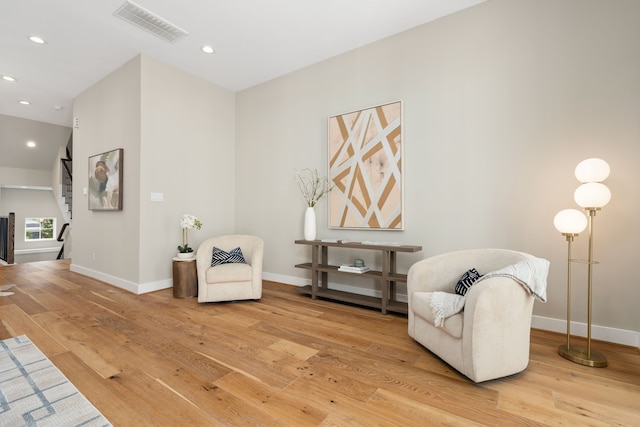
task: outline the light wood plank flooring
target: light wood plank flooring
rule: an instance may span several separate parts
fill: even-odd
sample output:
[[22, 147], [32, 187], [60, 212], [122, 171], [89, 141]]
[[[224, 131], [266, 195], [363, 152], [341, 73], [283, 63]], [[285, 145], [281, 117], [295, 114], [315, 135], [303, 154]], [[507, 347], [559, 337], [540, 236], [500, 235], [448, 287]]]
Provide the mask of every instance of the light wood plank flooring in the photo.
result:
[[0, 267], [0, 284], [17, 284], [14, 295], [0, 298], [0, 340], [25, 333], [115, 426], [189, 426], [214, 425], [293, 426], [387, 426], [474, 425], [585, 426], [640, 425], [640, 351], [634, 348], [594, 341], [594, 347], [608, 355], [609, 368], [588, 368], [558, 357], [556, 348], [565, 341], [564, 335], [532, 330], [530, 364], [526, 371], [514, 376], [475, 385], [408, 337], [406, 317], [300, 296], [293, 287], [266, 281], [261, 302], [198, 304], [196, 299], [173, 299], [171, 289], [138, 296], [70, 271], [68, 261], [52, 261]]

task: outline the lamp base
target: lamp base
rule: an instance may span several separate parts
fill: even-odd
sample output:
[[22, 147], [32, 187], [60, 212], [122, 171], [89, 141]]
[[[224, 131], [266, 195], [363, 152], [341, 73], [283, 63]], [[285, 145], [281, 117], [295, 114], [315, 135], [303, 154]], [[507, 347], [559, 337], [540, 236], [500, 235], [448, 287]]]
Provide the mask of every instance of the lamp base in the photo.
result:
[[588, 350], [586, 346], [572, 345], [569, 348], [566, 344], [559, 346], [558, 351], [559, 355], [573, 362], [587, 366], [594, 367], [606, 367], [608, 364], [607, 359], [605, 355], [593, 349], [591, 349], [590, 357], [588, 357]]

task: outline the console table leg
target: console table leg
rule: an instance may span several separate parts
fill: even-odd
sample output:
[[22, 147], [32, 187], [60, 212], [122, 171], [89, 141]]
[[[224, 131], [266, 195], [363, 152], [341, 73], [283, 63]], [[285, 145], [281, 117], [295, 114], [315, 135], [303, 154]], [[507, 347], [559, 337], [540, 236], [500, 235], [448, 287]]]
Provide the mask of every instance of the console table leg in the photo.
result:
[[318, 246], [314, 245], [312, 247], [312, 275], [311, 296], [314, 301], [317, 297], [318, 283], [318, 279], [319, 273], [317, 269], [318, 265]]
[[388, 295], [388, 283], [386, 280], [382, 280], [381, 293], [382, 293], [381, 304], [381, 313], [383, 314], [387, 314], [387, 306], [388, 298], [385, 296]]
[[[328, 265], [328, 247], [322, 245], [321, 250], [321, 264], [324, 265]], [[321, 287], [324, 291], [328, 289], [328, 273], [326, 272], [322, 272], [322, 280]]]
[[388, 279], [390, 268], [390, 260], [388, 251], [382, 250], [382, 272], [381, 295], [381, 310], [382, 314], [387, 314], [387, 306], [389, 298], [389, 283]]
[[[390, 261], [389, 266], [389, 274], [396, 274], [396, 257], [397, 253], [395, 251], [391, 251], [389, 254]], [[390, 290], [389, 299], [390, 303], [395, 303], [397, 298], [396, 281], [389, 281]]]

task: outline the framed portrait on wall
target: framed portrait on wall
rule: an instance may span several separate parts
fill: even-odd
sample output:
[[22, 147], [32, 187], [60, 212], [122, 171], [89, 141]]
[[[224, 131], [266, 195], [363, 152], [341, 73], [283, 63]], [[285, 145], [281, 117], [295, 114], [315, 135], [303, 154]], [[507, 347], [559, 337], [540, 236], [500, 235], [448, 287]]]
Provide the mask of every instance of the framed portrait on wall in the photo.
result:
[[334, 186], [329, 195], [329, 228], [336, 228], [380, 230], [404, 230], [403, 211], [403, 180], [402, 101], [397, 101], [386, 104], [332, 116], [328, 120], [328, 181]]
[[88, 190], [89, 210], [112, 211], [122, 210], [122, 205], [123, 195], [122, 191], [123, 177], [123, 149], [116, 149], [99, 154], [89, 157], [89, 181]]

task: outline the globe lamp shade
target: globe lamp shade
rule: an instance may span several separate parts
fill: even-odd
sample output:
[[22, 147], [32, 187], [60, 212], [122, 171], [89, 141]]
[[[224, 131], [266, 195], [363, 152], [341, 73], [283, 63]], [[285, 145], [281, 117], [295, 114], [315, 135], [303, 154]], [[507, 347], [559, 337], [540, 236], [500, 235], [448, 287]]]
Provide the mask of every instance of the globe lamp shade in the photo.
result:
[[601, 208], [608, 204], [611, 198], [611, 192], [604, 184], [596, 182], [589, 182], [581, 185], [577, 188], [574, 194], [574, 199], [578, 205], [584, 208]]
[[575, 176], [581, 183], [598, 182], [603, 182], [610, 175], [610, 168], [607, 162], [598, 158], [591, 158], [582, 161], [577, 166], [575, 170]]
[[554, 225], [557, 230], [564, 234], [579, 234], [587, 227], [587, 217], [583, 212], [576, 209], [564, 209], [556, 214], [554, 218]]

